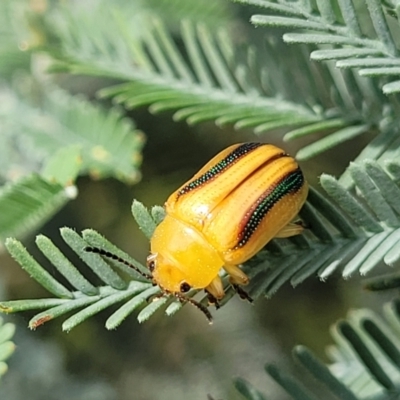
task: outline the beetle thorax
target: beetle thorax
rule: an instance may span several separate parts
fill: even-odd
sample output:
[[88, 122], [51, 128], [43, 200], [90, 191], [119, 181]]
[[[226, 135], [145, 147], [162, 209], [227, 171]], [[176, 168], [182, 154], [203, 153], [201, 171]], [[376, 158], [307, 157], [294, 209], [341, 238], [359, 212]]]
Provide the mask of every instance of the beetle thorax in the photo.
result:
[[202, 234], [196, 229], [185, 223], [167, 215], [165, 219], [158, 225], [151, 240], [151, 251], [152, 255], [148, 258], [154, 261], [153, 280], [162, 288], [170, 292], [179, 292], [183, 282], [185, 282], [195, 289], [201, 289], [207, 287], [216, 276], [223, 265], [223, 261], [216, 250], [207, 242]]

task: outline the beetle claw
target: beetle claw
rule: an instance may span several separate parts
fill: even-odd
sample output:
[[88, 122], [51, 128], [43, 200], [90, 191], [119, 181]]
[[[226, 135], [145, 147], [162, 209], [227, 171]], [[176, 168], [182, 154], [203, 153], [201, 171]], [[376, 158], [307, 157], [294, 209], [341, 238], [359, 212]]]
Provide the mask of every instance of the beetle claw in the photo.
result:
[[251, 303], [253, 303], [253, 300], [248, 293], [237, 284], [232, 284], [232, 286], [241, 299], [246, 300]]
[[218, 300], [217, 300], [213, 302], [209, 302], [209, 305], [213, 306], [211, 305], [215, 306], [216, 311], [217, 310], [220, 308], [220, 304]]
[[209, 292], [210, 291], [205, 290], [206, 294], [207, 294], [208, 304], [212, 306], [213, 305], [218, 310], [220, 308], [220, 304], [217, 298]]

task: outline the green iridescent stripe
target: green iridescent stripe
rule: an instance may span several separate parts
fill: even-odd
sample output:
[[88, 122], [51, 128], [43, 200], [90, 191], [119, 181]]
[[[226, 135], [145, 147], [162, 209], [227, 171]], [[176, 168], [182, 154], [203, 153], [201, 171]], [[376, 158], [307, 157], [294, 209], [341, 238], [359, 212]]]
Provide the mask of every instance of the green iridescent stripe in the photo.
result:
[[251, 142], [249, 143], [245, 143], [239, 146], [224, 158], [202, 175], [194, 180], [190, 182], [186, 185], [178, 192], [177, 196], [178, 198], [183, 195], [206, 184], [208, 182], [224, 172], [239, 160], [245, 156], [250, 152], [263, 145], [262, 143]]
[[286, 195], [296, 193], [304, 184], [304, 176], [299, 168], [285, 176], [278, 183], [273, 190], [269, 189], [261, 196], [259, 198], [253, 207], [245, 214], [250, 216], [245, 221], [240, 233], [238, 242], [234, 249], [242, 247], [249, 241], [251, 237], [270, 210]]

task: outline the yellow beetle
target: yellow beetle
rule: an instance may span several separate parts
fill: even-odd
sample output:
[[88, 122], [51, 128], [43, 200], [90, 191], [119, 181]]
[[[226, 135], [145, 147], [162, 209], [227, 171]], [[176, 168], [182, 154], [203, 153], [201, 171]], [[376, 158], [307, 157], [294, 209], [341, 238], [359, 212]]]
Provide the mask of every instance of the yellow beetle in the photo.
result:
[[[224, 290], [219, 273], [222, 267], [230, 276], [230, 282], [242, 297], [249, 298], [239, 285], [246, 285], [249, 279], [238, 266], [249, 259], [268, 243], [273, 237], [287, 237], [299, 234], [304, 229], [301, 225], [292, 222], [305, 202], [308, 191], [308, 186], [296, 161], [281, 149], [270, 144], [254, 143], [242, 143], [233, 145], [222, 151], [213, 158], [196, 174], [169, 197], [165, 205], [166, 217], [157, 227], [151, 239], [151, 253], [147, 259], [147, 265], [150, 271], [153, 284], [158, 285], [164, 294], [172, 294], [182, 301], [188, 301], [202, 310], [211, 322], [211, 316], [207, 309], [184, 294], [192, 289], [203, 289], [207, 292], [210, 302], [218, 306], [218, 302], [224, 295]], [[88, 251], [97, 250], [89, 247]], [[102, 251], [103, 255], [112, 256]]]

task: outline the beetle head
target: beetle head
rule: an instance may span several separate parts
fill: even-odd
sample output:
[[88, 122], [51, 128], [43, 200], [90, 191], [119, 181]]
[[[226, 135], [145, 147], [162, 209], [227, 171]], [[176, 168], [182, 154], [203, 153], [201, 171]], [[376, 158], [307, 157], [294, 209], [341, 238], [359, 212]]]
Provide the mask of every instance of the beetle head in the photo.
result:
[[150, 254], [147, 259], [147, 266], [152, 274], [153, 279], [153, 283], [157, 284], [162, 290], [168, 293], [180, 293], [182, 294], [188, 292], [192, 287], [186, 275], [180, 269], [176, 267], [175, 263], [170, 261], [168, 258], [158, 253]]
[[[110, 258], [128, 266], [133, 269], [145, 278], [151, 280], [154, 284], [159, 286], [162, 292], [162, 295], [170, 295], [174, 296], [182, 303], [190, 303], [201, 311], [206, 317], [211, 325], [212, 323], [212, 316], [206, 307], [189, 297], [184, 296], [184, 293], [188, 292], [191, 288], [191, 286], [183, 280], [178, 287], [179, 291], [170, 290], [159, 283], [153, 273], [157, 270], [156, 265], [156, 261], [157, 255], [150, 255], [147, 259], [147, 265], [151, 273], [151, 275], [144, 272], [134, 265], [120, 257], [106, 250], [101, 249], [97, 247], [91, 247], [89, 246], [84, 249], [89, 253], [96, 253], [108, 258]], [[176, 274], [173, 277], [178, 280], [179, 278]], [[163, 269], [161, 267], [160, 272], [162, 273]], [[164, 267], [168, 271], [168, 267]], [[163, 265], [169, 265], [164, 263]], [[168, 285], [167, 279], [166, 281]]]
[[184, 295], [191, 290], [192, 286], [188, 283], [186, 275], [172, 263], [167, 261], [168, 259], [157, 253], [154, 254], [150, 254], [147, 259], [147, 266], [151, 273], [153, 284], [157, 284], [165, 295], [173, 295], [182, 303], [188, 302], [204, 313], [210, 324], [212, 324], [212, 316], [205, 306], [189, 297]]
[[[166, 262], [159, 264], [165, 266], [160, 268], [157, 273], [158, 265], [157, 254], [148, 256], [147, 265], [152, 275], [143, 272], [134, 265], [119, 256], [100, 248], [94, 247], [85, 247], [86, 252], [96, 253], [105, 257], [115, 260], [128, 266], [133, 269], [145, 278], [151, 280], [153, 284], [159, 286], [163, 295], [173, 295], [182, 303], [188, 302], [204, 313], [210, 324], [212, 324], [212, 316], [205, 306], [189, 297], [184, 296], [184, 293], [188, 292], [192, 287], [185, 281], [179, 280], [183, 278], [183, 275], [178, 277], [178, 273], [174, 272], [174, 268], [171, 269], [172, 275], [165, 272], [170, 271], [171, 265]], [[169, 275], [171, 280], [172, 279], [178, 280], [180, 284], [174, 286], [169, 283], [167, 278]], [[157, 279], [158, 273], [161, 276], [160, 283]], [[163, 286], [164, 282], [166, 283], [167, 287]], [[172, 290], [177, 287], [177, 290]], [[168, 288], [174, 288], [171, 290]]]

